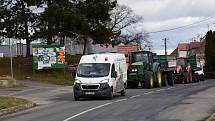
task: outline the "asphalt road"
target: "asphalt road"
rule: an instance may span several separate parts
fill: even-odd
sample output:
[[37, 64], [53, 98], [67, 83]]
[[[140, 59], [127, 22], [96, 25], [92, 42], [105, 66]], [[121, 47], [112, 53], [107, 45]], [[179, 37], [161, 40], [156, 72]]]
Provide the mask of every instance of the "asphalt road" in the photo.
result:
[[[112, 100], [94, 99], [86, 99], [79, 101], [74, 101], [72, 91], [61, 91], [61, 93], [57, 93], [55, 89], [50, 87], [52, 94], [48, 93], [47, 92], [48, 96], [44, 93], [48, 90], [43, 89], [39, 90], [35, 90], [35, 93], [31, 91], [30, 97], [35, 97], [43, 95], [49, 103], [39, 105], [38, 107], [0, 118], [0, 121], [196, 121], [203, 120], [208, 117], [215, 107], [215, 80], [210, 80], [202, 82], [190, 84], [180, 85], [176, 85], [172, 87], [167, 87], [151, 89], [128, 89], [125, 97], [117, 96]], [[28, 92], [25, 92], [16, 94], [23, 96], [28, 94]]]

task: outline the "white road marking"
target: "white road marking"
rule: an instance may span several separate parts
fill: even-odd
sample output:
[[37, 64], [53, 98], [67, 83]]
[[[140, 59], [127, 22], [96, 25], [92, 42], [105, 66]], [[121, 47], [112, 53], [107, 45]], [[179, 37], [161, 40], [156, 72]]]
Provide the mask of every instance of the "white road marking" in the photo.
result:
[[147, 95], [150, 94], [154, 93], [154, 91], [150, 91], [150, 92], [143, 93]]
[[127, 100], [128, 99], [122, 99], [114, 101], [115, 102], [119, 102]]
[[159, 90], [155, 90], [158, 92], [165, 90], [166, 89], [157, 89]]
[[174, 89], [176, 87], [168, 87], [170, 88], [166, 88], [169, 89]]
[[74, 118], [89, 112], [99, 108], [101, 108], [109, 105], [113, 103], [110, 103], [112, 102], [108, 103], [95, 107], [84, 111], [75, 115], [73, 115], [73, 116], [68, 118], [62, 121], [68, 121], [72, 119], [74, 119]]
[[136, 96], [131, 96], [130, 99], [135, 98], [140, 96], [142, 95], [134, 95]]

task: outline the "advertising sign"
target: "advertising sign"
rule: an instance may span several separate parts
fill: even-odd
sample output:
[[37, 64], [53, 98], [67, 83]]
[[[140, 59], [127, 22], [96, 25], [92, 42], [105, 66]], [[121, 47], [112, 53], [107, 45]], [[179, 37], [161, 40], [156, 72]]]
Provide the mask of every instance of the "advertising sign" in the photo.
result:
[[64, 68], [65, 64], [65, 47], [62, 45], [34, 45], [32, 46], [33, 50], [33, 67], [35, 70], [46, 69], [47, 69]]

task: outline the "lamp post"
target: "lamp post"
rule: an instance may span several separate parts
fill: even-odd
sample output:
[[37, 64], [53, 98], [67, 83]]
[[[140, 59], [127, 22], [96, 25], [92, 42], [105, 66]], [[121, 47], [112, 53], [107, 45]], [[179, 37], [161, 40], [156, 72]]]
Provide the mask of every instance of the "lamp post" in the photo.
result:
[[11, 76], [13, 80], [13, 63], [12, 50], [12, 46], [11, 39], [9, 37], [9, 41], [10, 51], [10, 59], [11, 65], [10, 63], [11, 69]]

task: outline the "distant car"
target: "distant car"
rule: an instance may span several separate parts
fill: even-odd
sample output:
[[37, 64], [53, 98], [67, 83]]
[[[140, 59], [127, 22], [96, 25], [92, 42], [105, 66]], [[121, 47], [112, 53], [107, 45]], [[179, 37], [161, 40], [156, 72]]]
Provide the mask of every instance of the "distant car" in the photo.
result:
[[204, 81], [205, 80], [204, 76], [204, 72], [203, 68], [198, 69], [200, 70], [193, 72], [196, 74], [198, 74], [198, 77], [200, 81]]

